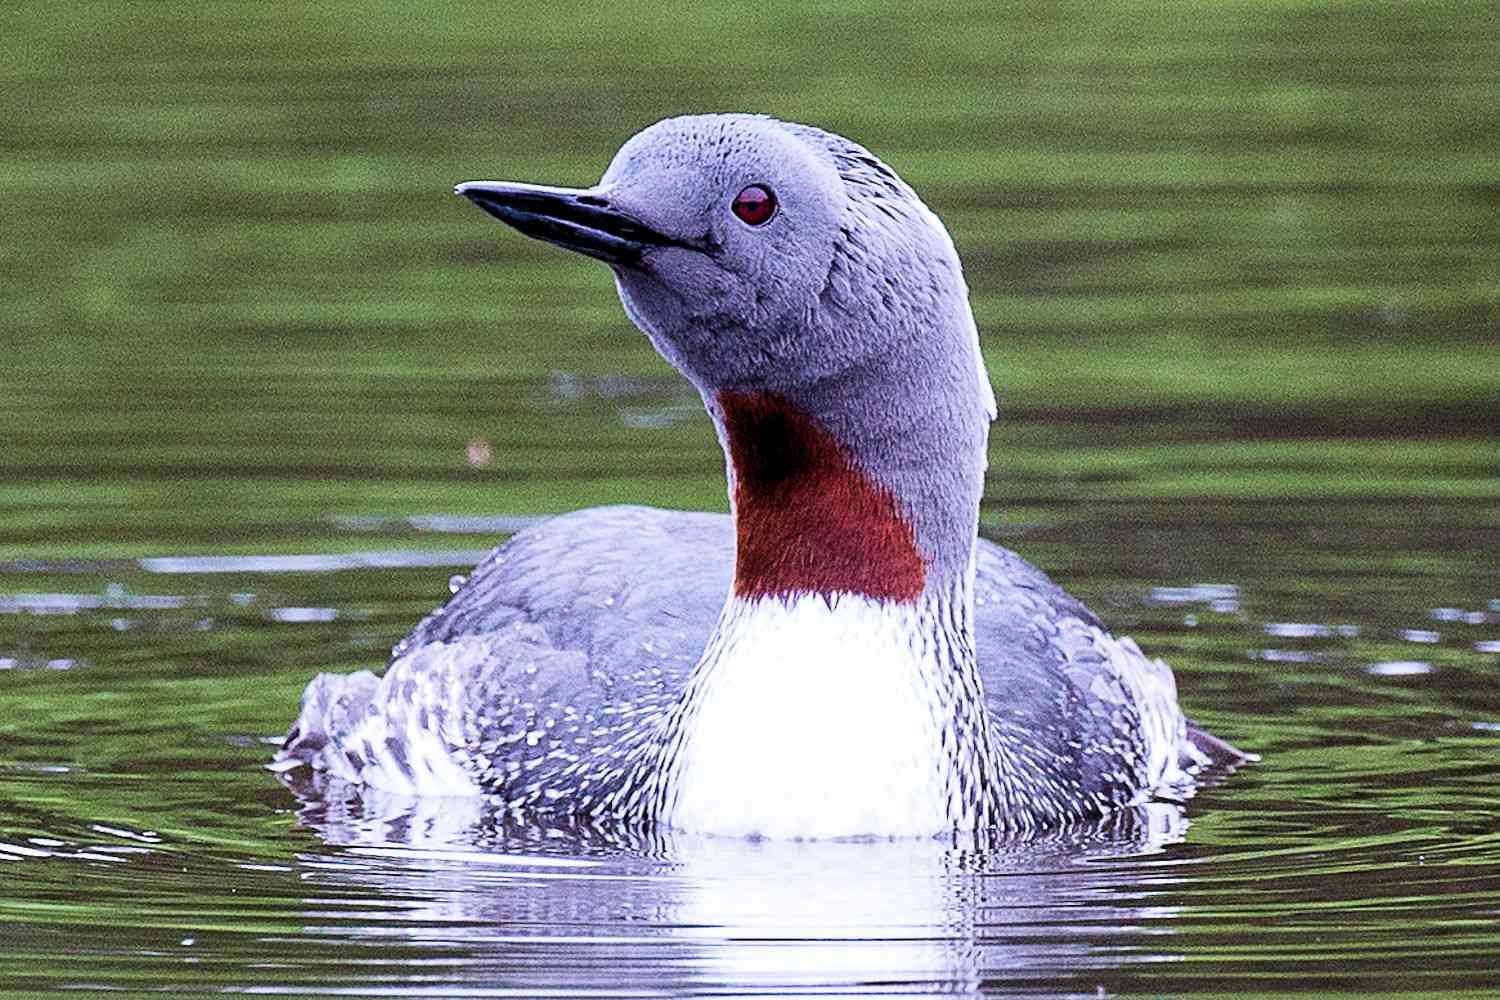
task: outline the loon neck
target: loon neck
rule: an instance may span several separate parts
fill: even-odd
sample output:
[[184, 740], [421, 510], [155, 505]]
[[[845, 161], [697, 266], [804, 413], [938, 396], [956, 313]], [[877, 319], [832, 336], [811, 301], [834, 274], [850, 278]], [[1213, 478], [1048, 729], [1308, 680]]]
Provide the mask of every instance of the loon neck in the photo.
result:
[[[932, 370], [884, 365], [840, 372], [839, 377], [781, 392], [722, 390], [705, 396], [726, 452], [736, 536], [736, 563], [731, 596], [699, 664], [656, 738], [641, 774], [651, 813], [670, 826], [706, 833], [768, 837], [909, 836], [985, 828], [997, 822], [1003, 784], [974, 653], [973, 620], [974, 550], [988, 416], [980, 406], [957, 410], [921, 391]], [[971, 381], [979, 369], [971, 357], [960, 365]]]
[[[814, 385], [792, 392], [722, 390], [707, 398], [725, 451], [736, 538], [734, 596], [742, 598], [804, 594], [856, 594], [882, 601], [912, 602], [925, 593], [946, 594], [971, 579], [980, 492], [982, 488], [984, 426], [978, 431], [978, 444], [941, 426], [944, 415], [918, 403], [895, 407], [872, 399], [864, 406], [848, 378], [837, 386], [843, 406], [828, 405], [827, 388]], [[872, 396], [889, 396], [877, 385]], [[852, 409], [860, 419], [848, 421]]]

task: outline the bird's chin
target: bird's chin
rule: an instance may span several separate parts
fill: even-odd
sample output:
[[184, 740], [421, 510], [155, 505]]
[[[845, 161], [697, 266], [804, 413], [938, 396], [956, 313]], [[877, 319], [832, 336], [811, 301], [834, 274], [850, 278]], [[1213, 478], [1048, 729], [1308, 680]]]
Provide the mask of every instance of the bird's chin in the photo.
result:
[[640, 330], [655, 340], [655, 324], [651, 318], [660, 313], [664, 304], [670, 301], [670, 291], [650, 271], [639, 268], [625, 268], [617, 266], [612, 268], [617, 292], [627, 317]]
[[649, 272], [634, 268], [627, 269], [616, 267], [614, 273], [617, 291], [627, 317], [648, 339], [659, 354], [692, 381], [693, 374], [673, 332], [675, 324], [659, 322], [658, 317], [673, 316], [672, 308], [681, 309], [681, 298]]
[[666, 336], [671, 328], [684, 326], [684, 318], [697, 315], [703, 300], [703, 293], [676, 279], [676, 268], [669, 268], [675, 279], [669, 282], [662, 277], [669, 270], [660, 266], [666, 262], [657, 259], [663, 252], [645, 256], [639, 265], [613, 267], [617, 291], [628, 318], [639, 328], [653, 337]]

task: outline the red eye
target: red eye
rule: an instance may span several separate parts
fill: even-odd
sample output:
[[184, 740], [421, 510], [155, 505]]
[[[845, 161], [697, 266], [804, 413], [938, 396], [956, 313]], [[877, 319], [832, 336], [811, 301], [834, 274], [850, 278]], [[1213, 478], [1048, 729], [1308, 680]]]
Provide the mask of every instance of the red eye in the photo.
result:
[[778, 204], [774, 195], [768, 188], [758, 184], [753, 184], [743, 189], [735, 198], [731, 206], [733, 212], [742, 221], [751, 226], [761, 226], [770, 220], [775, 213]]

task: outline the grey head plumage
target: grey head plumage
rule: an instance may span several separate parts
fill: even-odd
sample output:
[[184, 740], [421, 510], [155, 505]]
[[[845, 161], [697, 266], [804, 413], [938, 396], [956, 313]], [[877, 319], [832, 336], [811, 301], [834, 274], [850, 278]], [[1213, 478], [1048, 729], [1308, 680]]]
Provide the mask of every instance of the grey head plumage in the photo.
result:
[[[524, 232], [609, 262], [627, 315], [698, 389], [725, 438], [724, 393], [773, 394], [808, 415], [835, 440], [855, 465], [898, 500], [926, 565], [928, 587], [950, 586], [969, 572], [994, 399], [982, 361], [959, 259], [947, 231], [905, 182], [864, 147], [827, 131], [756, 115], [718, 114], [670, 118], [649, 127], [625, 142], [597, 185], [577, 190], [488, 182], [461, 184], [457, 192]], [[765, 220], [737, 215], [736, 199], [752, 188], [771, 195], [775, 207]]]

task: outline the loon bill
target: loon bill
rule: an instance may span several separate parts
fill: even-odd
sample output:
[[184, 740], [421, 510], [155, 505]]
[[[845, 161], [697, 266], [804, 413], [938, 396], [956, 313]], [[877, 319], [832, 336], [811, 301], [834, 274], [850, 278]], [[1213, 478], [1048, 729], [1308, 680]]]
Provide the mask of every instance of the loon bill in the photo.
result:
[[957, 253], [941, 222], [893, 171], [862, 146], [823, 130], [755, 115], [700, 115], [663, 120], [628, 140], [597, 184], [584, 190], [485, 180], [460, 184], [456, 192], [521, 233], [608, 263], [627, 315], [700, 393], [727, 457], [730, 516], [627, 507], [584, 509], [523, 530], [492, 553], [457, 592], [398, 645], [384, 674], [318, 675], [273, 765], [405, 795], [491, 795], [516, 814], [538, 820], [792, 839], [1057, 829], [1154, 799], [1191, 795], [1196, 772], [1247, 758], [1185, 720], [1169, 667], [1106, 631], [1096, 616], [1015, 553], [976, 537], [990, 426], [996, 412]]

